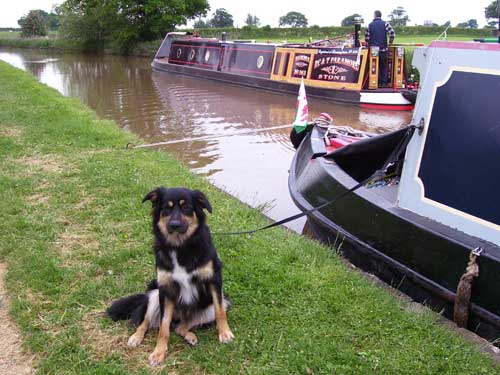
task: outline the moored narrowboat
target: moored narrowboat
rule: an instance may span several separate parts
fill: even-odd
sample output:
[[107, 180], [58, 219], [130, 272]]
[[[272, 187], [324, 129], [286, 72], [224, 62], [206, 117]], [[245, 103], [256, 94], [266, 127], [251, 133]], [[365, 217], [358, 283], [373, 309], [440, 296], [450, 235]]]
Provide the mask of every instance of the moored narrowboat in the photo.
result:
[[[340, 250], [351, 262], [454, 320], [460, 326], [465, 327], [499, 345], [500, 327], [500, 197], [498, 189], [500, 178], [500, 128], [497, 97], [491, 94], [500, 88], [500, 44], [490, 44], [455, 42], [433, 42], [428, 48], [416, 50], [413, 62], [425, 79], [420, 88], [411, 126], [400, 130], [346, 144], [330, 152], [324, 127], [314, 127], [300, 143], [290, 169], [289, 188], [294, 203], [308, 216], [307, 232], [328, 243], [341, 244]], [[382, 178], [371, 178], [380, 169], [386, 175]], [[324, 205], [319, 211], [313, 208]], [[332, 204], [326, 203], [339, 198]]]
[[168, 33], [155, 56], [151, 66], [156, 70], [177, 73], [279, 92], [296, 95], [300, 82], [304, 80], [309, 96], [340, 102], [355, 104], [368, 108], [391, 110], [413, 110], [416, 92], [406, 88], [404, 46], [390, 46], [387, 53], [388, 83], [385, 87], [380, 87], [378, 77], [378, 47], [368, 48], [362, 46], [356, 41], [346, 44], [332, 46], [330, 40], [303, 44], [275, 44], [244, 41], [229, 41], [223, 39], [202, 38], [180, 32]]

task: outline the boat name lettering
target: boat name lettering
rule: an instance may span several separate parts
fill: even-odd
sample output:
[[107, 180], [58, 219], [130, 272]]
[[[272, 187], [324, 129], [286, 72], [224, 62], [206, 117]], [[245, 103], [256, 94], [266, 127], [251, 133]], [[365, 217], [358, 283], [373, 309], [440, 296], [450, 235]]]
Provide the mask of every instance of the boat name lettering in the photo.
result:
[[302, 54], [300, 55], [296, 55], [295, 57], [295, 61], [296, 63], [299, 62], [309, 63], [310, 61], [310, 55], [306, 55]]
[[306, 77], [307, 73], [307, 71], [306, 70], [294, 69], [293, 74], [294, 77]]
[[325, 49], [321, 50], [318, 50], [317, 53], [320, 54], [328, 54], [333, 55], [331, 54], [340, 55], [356, 55], [358, 54], [358, 50], [356, 49]]
[[316, 69], [322, 66], [329, 65], [337, 64], [346, 66], [356, 71], [359, 71], [360, 64], [358, 63], [356, 59], [352, 59], [344, 57], [332, 56], [328, 56], [330, 57], [323, 57], [315, 60], [314, 63], [314, 69]]
[[324, 74], [319, 74], [318, 76], [318, 80], [335, 81], [347, 81], [347, 77], [342, 75]]

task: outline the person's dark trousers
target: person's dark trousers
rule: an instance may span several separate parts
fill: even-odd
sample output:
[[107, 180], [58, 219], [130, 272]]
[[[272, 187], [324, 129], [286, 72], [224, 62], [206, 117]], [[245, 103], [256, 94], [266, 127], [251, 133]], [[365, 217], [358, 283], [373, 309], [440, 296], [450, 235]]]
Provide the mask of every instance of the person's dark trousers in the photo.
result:
[[383, 85], [383, 86], [387, 85], [387, 58], [386, 54], [388, 53], [385, 51], [380, 50], [379, 53], [379, 85]]

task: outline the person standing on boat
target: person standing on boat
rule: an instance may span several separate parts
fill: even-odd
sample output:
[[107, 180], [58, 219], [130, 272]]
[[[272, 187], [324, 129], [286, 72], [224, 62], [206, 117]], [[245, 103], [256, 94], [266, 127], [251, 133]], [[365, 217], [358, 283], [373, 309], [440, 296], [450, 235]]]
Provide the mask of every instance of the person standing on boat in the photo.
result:
[[387, 44], [387, 37], [389, 37], [389, 44], [393, 43], [395, 36], [395, 32], [390, 23], [386, 22], [381, 19], [382, 14], [378, 9], [374, 13], [374, 20], [370, 23], [365, 31], [365, 40], [368, 46], [372, 47], [373, 46], [379, 47], [379, 80], [381, 85], [387, 85]]

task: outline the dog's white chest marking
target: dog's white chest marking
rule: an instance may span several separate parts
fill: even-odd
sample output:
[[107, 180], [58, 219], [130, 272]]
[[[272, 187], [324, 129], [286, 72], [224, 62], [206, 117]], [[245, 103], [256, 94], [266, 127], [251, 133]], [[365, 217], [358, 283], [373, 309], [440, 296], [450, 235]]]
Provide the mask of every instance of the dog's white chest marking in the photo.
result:
[[173, 265], [172, 278], [179, 284], [180, 288], [179, 302], [181, 302], [185, 304], [189, 304], [193, 302], [198, 299], [198, 291], [196, 287], [192, 282], [192, 278], [194, 275], [187, 272], [185, 268], [179, 265], [176, 254], [175, 252], [171, 252], [171, 257]]

